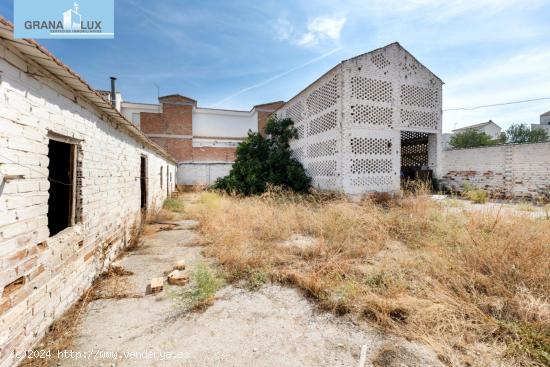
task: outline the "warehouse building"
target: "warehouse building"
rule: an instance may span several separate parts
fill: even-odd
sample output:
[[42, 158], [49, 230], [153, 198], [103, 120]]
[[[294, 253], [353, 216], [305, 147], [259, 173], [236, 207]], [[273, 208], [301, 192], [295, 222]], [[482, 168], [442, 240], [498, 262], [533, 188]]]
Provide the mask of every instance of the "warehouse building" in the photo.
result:
[[302, 163], [313, 180], [313, 185], [320, 189], [340, 191], [353, 195], [371, 192], [397, 192], [403, 179], [439, 175], [441, 152], [442, 81], [399, 44], [393, 43], [387, 46], [341, 62], [282, 106], [276, 113], [278, 117], [292, 118], [298, 131], [298, 138], [292, 141], [291, 147], [296, 158]]

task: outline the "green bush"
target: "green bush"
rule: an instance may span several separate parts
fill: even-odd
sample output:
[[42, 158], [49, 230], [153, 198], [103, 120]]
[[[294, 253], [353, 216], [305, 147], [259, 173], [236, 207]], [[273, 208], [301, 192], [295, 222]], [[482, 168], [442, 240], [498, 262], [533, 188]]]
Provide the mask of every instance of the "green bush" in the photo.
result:
[[543, 129], [539, 128], [530, 129], [527, 124], [512, 124], [507, 130], [505, 134], [506, 136], [506, 141], [509, 143], [521, 144], [526, 143], [539, 143], [548, 141], [549, 137], [547, 131]]
[[266, 125], [266, 138], [258, 133], [249, 132], [247, 138], [237, 146], [236, 160], [228, 176], [219, 179], [214, 183], [213, 188], [239, 194], [248, 195], [260, 194], [266, 191], [269, 186], [279, 186], [299, 192], [308, 192], [311, 181], [300, 162], [291, 157], [290, 140], [297, 137], [297, 131], [294, 127], [292, 119], [279, 119], [271, 118]]
[[454, 148], [461, 149], [466, 148], [470, 148], [496, 145], [498, 142], [492, 139], [488, 134], [473, 129], [469, 129], [463, 132], [454, 134], [451, 138], [449, 144]]

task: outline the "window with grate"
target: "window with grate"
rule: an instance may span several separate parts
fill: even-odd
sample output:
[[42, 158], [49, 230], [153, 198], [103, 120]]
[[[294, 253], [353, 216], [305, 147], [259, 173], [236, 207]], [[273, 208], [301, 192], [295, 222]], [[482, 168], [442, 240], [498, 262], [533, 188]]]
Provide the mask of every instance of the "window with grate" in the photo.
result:
[[401, 103], [404, 105], [419, 107], [432, 108], [436, 108], [438, 101], [438, 95], [437, 90], [422, 87], [407, 85], [401, 85]]
[[353, 117], [353, 123], [356, 124], [372, 125], [377, 126], [392, 126], [392, 109], [387, 107], [370, 106], [362, 105], [352, 105], [351, 107], [352, 111], [351, 114]]
[[361, 138], [357, 137], [350, 140], [351, 149], [353, 154], [380, 154], [384, 155], [391, 154], [392, 150], [392, 144], [391, 139], [375, 138]]
[[358, 76], [351, 77], [351, 93], [352, 97], [360, 99], [368, 100], [378, 102], [391, 102], [392, 98], [392, 87], [391, 82], [381, 80], [377, 80]]

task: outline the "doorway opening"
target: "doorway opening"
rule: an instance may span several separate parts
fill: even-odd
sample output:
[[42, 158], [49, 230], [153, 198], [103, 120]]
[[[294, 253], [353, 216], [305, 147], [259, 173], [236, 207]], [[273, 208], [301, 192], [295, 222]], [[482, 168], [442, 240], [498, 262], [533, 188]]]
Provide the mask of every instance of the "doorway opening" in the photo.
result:
[[400, 173], [402, 185], [412, 181], [419, 181], [430, 182], [432, 178], [433, 173], [428, 164], [429, 160], [429, 155], [428, 151], [429, 147], [429, 133], [418, 132], [414, 131], [401, 131], [401, 150], [400, 154], [401, 162]]
[[49, 139], [48, 148], [48, 156], [49, 160], [48, 171], [48, 179], [50, 182], [47, 219], [50, 236], [54, 235], [74, 224], [75, 201], [74, 200], [75, 164], [76, 145]]
[[141, 203], [141, 208], [145, 210], [147, 207], [147, 157], [145, 156], [141, 156], [141, 161], [140, 159], [141, 164], [140, 169], [140, 183]]

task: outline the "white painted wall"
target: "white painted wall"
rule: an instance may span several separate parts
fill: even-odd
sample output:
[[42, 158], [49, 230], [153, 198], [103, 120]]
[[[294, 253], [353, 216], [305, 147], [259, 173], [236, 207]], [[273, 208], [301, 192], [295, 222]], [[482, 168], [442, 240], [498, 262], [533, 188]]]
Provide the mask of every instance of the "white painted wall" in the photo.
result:
[[550, 118], [549, 116], [549, 120], [547, 123], [535, 124], [531, 124], [531, 129], [543, 129], [547, 131], [550, 136]]
[[177, 181], [178, 185], [193, 185], [204, 186], [213, 184], [217, 178], [227, 176], [231, 170], [232, 164], [228, 163], [179, 163], [177, 171]]
[[257, 132], [257, 111], [254, 110], [249, 112], [245, 111], [234, 111], [210, 109], [198, 108], [193, 109], [193, 136], [204, 137], [216, 137], [239, 138], [246, 137], [249, 130]]
[[[10, 51], [8, 42], [0, 41], [0, 176], [13, 178], [0, 183], [0, 292], [8, 284], [21, 277], [26, 280], [23, 286], [8, 296], [0, 298], [0, 367], [17, 365], [15, 354], [21, 355], [43, 337], [49, 325], [80, 297], [123, 247], [129, 244], [141, 222], [140, 193], [140, 156], [147, 156], [148, 210], [151, 214], [158, 210], [169, 193], [174, 190], [175, 179], [167, 189], [166, 179], [161, 186], [159, 173], [161, 166], [175, 177], [175, 165], [113, 124], [101, 119], [101, 112], [81, 98], [74, 98], [73, 91], [42, 68], [33, 67], [34, 75], [27, 73], [29, 62], [15, 51]], [[51, 132], [75, 139], [79, 148], [76, 189], [78, 220], [76, 224], [53, 236], [49, 235], [47, 214], [50, 184], [48, 180], [48, 136]]]
[[140, 128], [140, 113], [142, 112], [159, 113], [160, 109], [159, 105], [153, 104], [126, 102], [122, 101], [121, 105], [120, 110], [123, 116]]
[[486, 134], [490, 136], [494, 139], [498, 138], [502, 130], [500, 127], [493, 124], [489, 124], [481, 129], [481, 131], [485, 132]]

